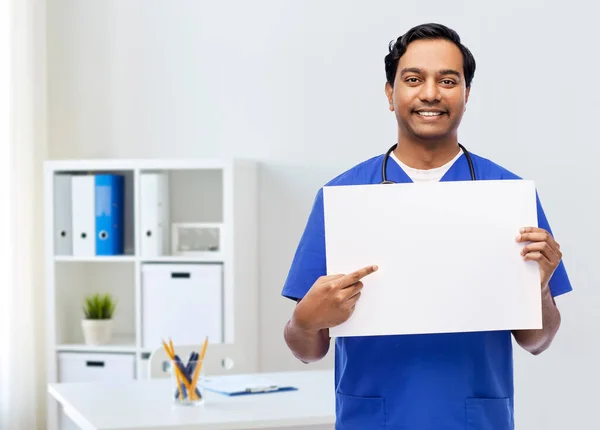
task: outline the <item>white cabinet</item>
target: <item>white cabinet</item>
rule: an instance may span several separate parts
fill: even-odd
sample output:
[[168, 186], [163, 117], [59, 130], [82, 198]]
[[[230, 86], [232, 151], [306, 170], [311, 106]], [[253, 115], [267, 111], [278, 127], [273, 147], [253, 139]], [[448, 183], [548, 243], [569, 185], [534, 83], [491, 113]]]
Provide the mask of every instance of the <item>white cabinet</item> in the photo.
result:
[[212, 344], [223, 342], [223, 272], [221, 264], [208, 264], [143, 264], [142, 271], [142, 345], [146, 350], [160, 347], [162, 340], [172, 339], [175, 345], [201, 345], [206, 335]]
[[[135, 358], [134, 354], [116, 354], [64, 352], [58, 354], [58, 382], [65, 382], [117, 381], [119, 381], [135, 379]], [[60, 430], [75, 430], [79, 427], [68, 417], [64, 411], [61, 411], [59, 419], [59, 426]]]

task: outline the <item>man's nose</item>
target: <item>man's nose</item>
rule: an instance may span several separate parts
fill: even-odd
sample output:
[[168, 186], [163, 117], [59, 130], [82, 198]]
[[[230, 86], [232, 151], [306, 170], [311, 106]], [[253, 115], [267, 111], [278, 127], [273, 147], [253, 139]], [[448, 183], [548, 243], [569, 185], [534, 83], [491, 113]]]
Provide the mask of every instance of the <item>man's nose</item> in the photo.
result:
[[436, 103], [440, 102], [441, 98], [441, 94], [438, 84], [433, 80], [427, 80], [423, 84], [419, 93], [419, 97], [422, 102], [429, 103]]

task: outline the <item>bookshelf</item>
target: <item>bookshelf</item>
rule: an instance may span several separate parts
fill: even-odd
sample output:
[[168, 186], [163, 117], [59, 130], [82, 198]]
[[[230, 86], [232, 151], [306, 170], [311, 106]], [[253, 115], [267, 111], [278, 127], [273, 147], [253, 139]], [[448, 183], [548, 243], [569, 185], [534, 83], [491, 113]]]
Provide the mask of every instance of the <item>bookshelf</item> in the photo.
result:
[[[44, 170], [45, 240], [45, 278], [47, 297], [46, 328], [47, 332], [48, 382], [61, 382], [61, 357], [68, 355], [70, 362], [78, 357], [131, 357], [134, 364], [131, 374], [132, 379], [146, 378], [147, 359], [157, 346], [144, 344], [145, 322], [154, 317], [144, 310], [144, 268], [149, 266], [189, 269], [199, 265], [218, 266], [222, 272], [221, 291], [221, 308], [217, 313], [222, 337], [216, 341], [210, 339], [207, 354], [222, 355], [223, 363], [234, 364], [233, 370], [239, 373], [258, 371], [258, 234], [257, 165], [253, 161], [232, 159], [224, 160], [217, 159], [147, 160], [103, 159], [99, 160], [54, 160], [45, 162]], [[124, 253], [120, 255], [73, 255], [73, 251], [56, 253], [56, 233], [55, 204], [63, 204], [56, 194], [55, 179], [59, 176], [91, 175], [103, 173], [116, 173], [124, 176]], [[168, 230], [170, 234], [172, 223], [215, 223], [220, 225], [221, 250], [204, 254], [176, 255], [171, 251], [170, 237], [168, 250], [157, 255], [143, 254], [142, 210], [146, 210], [141, 199], [141, 177], [146, 173], [162, 173], [168, 178]], [[113, 322], [113, 332], [110, 342], [101, 346], [85, 345], [81, 323], [83, 317], [82, 306], [84, 297], [95, 292], [112, 293], [118, 303]], [[49, 402], [48, 429], [71, 428], [62, 424], [56, 404]], [[158, 317], [182, 318], [178, 310], [166, 307]], [[190, 314], [188, 326], [201, 319]], [[196, 343], [200, 345], [204, 338], [199, 335]]]

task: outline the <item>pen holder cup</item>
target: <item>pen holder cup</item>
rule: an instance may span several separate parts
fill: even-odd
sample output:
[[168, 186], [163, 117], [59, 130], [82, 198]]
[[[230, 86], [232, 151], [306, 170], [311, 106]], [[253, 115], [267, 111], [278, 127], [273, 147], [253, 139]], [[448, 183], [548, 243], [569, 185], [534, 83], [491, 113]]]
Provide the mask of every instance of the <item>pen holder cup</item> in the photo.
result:
[[201, 360], [192, 360], [185, 362], [177, 359], [170, 362], [171, 396], [174, 403], [178, 405], [199, 405], [204, 403], [204, 393], [202, 389], [201, 384], [204, 378], [204, 371]]

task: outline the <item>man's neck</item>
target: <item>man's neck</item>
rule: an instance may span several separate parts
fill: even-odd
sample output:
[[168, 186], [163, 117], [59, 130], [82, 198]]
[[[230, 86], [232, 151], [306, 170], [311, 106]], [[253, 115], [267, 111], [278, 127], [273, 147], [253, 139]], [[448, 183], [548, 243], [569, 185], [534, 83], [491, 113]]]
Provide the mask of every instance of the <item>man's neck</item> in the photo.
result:
[[457, 155], [460, 150], [456, 137], [437, 141], [420, 141], [399, 136], [398, 145], [394, 151], [394, 153], [398, 159], [408, 166], [416, 169], [425, 170], [440, 167], [450, 161]]

